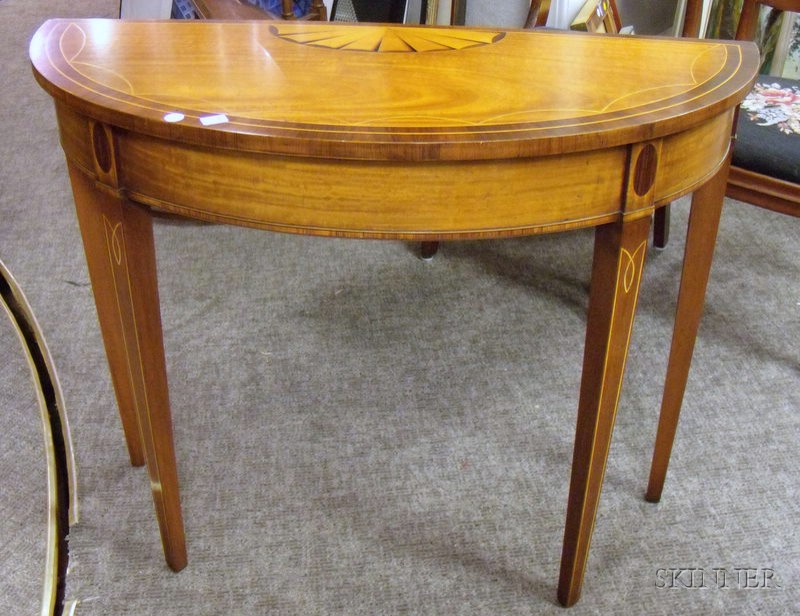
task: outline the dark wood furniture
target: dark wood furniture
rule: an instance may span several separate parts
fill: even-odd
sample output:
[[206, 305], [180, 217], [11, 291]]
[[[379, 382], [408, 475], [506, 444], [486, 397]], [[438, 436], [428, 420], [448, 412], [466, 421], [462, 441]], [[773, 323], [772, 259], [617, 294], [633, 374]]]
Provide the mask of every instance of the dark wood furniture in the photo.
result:
[[[680, 292], [685, 293], [693, 299], [679, 303], [684, 307], [685, 313], [678, 316], [691, 331], [689, 338], [676, 336], [673, 340], [666, 388], [662, 404], [647, 494], [647, 499], [656, 503], [661, 496], [677, 427], [683, 395], [688, 378], [688, 367], [694, 347], [687, 340], [693, 340], [699, 324], [704, 286], [687, 284]], [[772, 210], [795, 216], [800, 216], [800, 184], [773, 177], [764, 173], [735, 165], [740, 161], [763, 167], [758, 160], [745, 160], [744, 146], [756, 146], [768, 139], [778, 137], [789, 150], [777, 152], [778, 163], [794, 167], [797, 174], [800, 157], [800, 135], [782, 136], [773, 126], [774, 136], [769, 138], [764, 127], [754, 129], [763, 133], [748, 137], [750, 143], [739, 140], [735, 142], [733, 160], [727, 180], [725, 192], [727, 196]], [[800, 0], [769, 0], [763, 1], [745, 0], [736, 36], [737, 40], [753, 40], [757, 26], [759, 6], [765, 5], [784, 10], [800, 11]], [[742, 109], [738, 115], [739, 133], [753, 129], [745, 123], [757, 126], [758, 122], [746, 117], [748, 110]], [[696, 247], [687, 243], [687, 259]], [[771, 83], [775, 78], [765, 77], [766, 83]], [[767, 144], [773, 152], [777, 149]], [[794, 82], [799, 89], [800, 82]]]
[[[427, 241], [509, 237], [593, 227], [595, 240], [582, 377], [558, 593], [562, 605], [576, 603], [581, 589], [623, 377], [653, 211], [678, 196], [695, 191], [683, 280], [695, 293], [680, 296], [678, 343], [691, 346], [693, 333], [682, 327], [681, 314], [702, 302], [727, 175], [734, 109], [753, 83], [759, 56], [753, 44], [503, 30], [298, 22], [130, 22], [114, 20], [50, 20], [37, 31], [29, 48], [37, 81], [53, 97], [100, 322], [131, 461], [147, 466], [167, 563], [176, 571], [187, 564], [162, 337], [151, 208], [197, 219], [308, 235]], [[192, 72], [170, 61], [175, 48], [195, 58]], [[593, 80], [570, 80], [562, 68], [566, 62], [575, 74], [592, 74]]]

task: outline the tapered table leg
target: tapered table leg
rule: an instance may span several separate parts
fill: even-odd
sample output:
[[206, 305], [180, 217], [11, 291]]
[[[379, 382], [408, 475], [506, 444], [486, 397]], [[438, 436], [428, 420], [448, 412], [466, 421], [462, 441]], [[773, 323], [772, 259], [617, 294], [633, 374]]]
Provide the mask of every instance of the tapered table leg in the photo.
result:
[[558, 601], [565, 606], [573, 605], [579, 598], [614, 424], [642, 274], [650, 224], [648, 217], [625, 223], [614, 223], [601, 226], [596, 229], [587, 329], [572, 470], [569, 492], [558, 594]]
[[131, 458], [135, 465], [143, 457], [147, 466], [167, 564], [176, 571], [185, 567], [187, 561], [171, 423], [163, 346], [151, 215], [148, 209], [131, 202], [112, 189], [99, 186], [79, 169], [69, 163], [70, 177], [98, 314]]
[[723, 204], [729, 164], [726, 163], [716, 176], [693, 195], [674, 328], [659, 422], [646, 499], [652, 502], [660, 501], [690, 367], [696, 337], [703, 310], [706, 289], [713, 257], [716, 237]]

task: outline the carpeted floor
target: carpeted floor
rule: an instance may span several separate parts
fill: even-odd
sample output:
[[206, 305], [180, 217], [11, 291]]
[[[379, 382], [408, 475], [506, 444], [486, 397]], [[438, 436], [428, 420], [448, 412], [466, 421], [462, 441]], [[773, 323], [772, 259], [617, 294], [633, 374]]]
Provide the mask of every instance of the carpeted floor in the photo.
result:
[[15, 330], [0, 303], [0, 403], [0, 475], [3, 485], [0, 501], [0, 534], [3, 544], [0, 560], [0, 614], [34, 614], [39, 612], [45, 568], [48, 532], [47, 470], [39, 407], [29, 369]]
[[[26, 43], [47, 16], [113, 16], [118, 3], [105, 0], [83, 2], [0, 0], [0, 55], [4, 63], [0, 96], [0, 256], [22, 284], [48, 339], [64, 391], [77, 455], [82, 520], [71, 531], [67, 599], [77, 600], [79, 616], [140, 614], [565, 614], [554, 602], [573, 437], [592, 235], [585, 232], [498, 242], [463, 242], [447, 245], [431, 264], [419, 261], [412, 244], [302, 238], [226, 227], [159, 223], [156, 232], [165, 338], [190, 564], [174, 575], [163, 562], [145, 471], [129, 467], [107, 372], [50, 100], [31, 78]], [[800, 434], [800, 222], [739, 203], [728, 202], [679, 434], [662, 504], [643, 502], [683, 246], [687, 200], [674, 207], [673, 238], [667, 250], [650, 254], [582, 600], [569, 614], [796, 614], [800, 601], [800, 520], [797, 442]], [[0, 436], [3, 550], [0, 559], [0, 613], [31, 613], [39, 597], [36, 533], [42, 529], [44, 464], [31, 388], [13, 337], [0, 330], [3, 430]], [[665, 588], [669, 568], [704, 569], [707, 588]], [[739, 589], [737, 567], [771, 573], [769, 588]], [[714, 584], [714, 568], [728, 573], [728, 589]]]

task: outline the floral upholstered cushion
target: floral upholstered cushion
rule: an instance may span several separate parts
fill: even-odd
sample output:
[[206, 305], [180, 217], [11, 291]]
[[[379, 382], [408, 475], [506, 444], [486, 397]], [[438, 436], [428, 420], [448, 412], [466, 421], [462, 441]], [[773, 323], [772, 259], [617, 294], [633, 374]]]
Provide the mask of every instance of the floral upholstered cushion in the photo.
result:
[[800, 81], [762, 76], [742, 104], [740, 109], [736, 144], [734, 149], [733, 164], [739, 167], [795, 183], [800, 183]]

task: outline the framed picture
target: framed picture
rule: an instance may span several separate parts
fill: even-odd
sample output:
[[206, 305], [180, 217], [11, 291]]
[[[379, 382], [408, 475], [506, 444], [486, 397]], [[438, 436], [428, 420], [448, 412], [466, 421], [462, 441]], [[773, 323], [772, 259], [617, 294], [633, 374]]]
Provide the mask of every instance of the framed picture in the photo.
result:
[[441, 14], [440, 16], [441, 9], [449, 7], [451, 0], [445, 0], [441, 3], [440, 0], [408, 0], [406, 11], [406, 23], [436, 24], [450, 24], [449, 14], [445, 20]]
[[779, 36], [777, 41], [770, 72], [771, 75], [793, 79], [800, 79], [800, 14], [794, 13], [784, 13]]
[[[796, 13], [787, 12], [763, 6], [759, 16], [759, 25], [757, 31], [757, 39], [762, 57], [761, 73], [781, 77], [797, 78], [798, 57], [800, 50], [798, 17]], [[712, 38], [729, 39], [734, 38], [742, 6], [743, 0], [712, 0], [706, 36]]]
[[434, 24], [438, 23], [439, 4], [439, 0], [423, 0], [423, 13], [420, 22], [426, 24]]
[[583, 6], [571, 23], [570, 28], [572, 30], [603, 33], [617, 33], [619, 28], [617, 12], [614, 0], [588, 0]]

